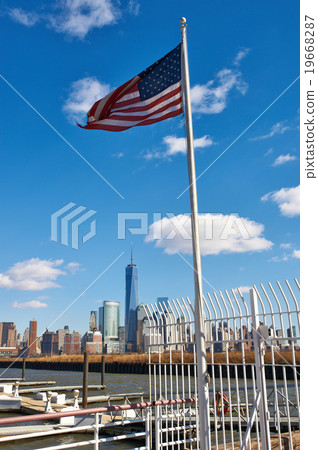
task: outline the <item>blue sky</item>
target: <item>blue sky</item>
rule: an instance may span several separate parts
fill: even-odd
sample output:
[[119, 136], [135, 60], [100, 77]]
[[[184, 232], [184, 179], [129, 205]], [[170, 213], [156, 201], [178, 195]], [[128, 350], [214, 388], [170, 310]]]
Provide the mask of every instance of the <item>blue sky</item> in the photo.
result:
[[[85, 113], [95, 101], [140, 72], [175, 47], [180, 41], [179, 18], [185, 16], [188, 22], [188, 39], [197, 176], [206, 171], [197, 181], [199, 206], [203, 224], [207, 224], [214, 213], [216, 238], [208, 240], [201, 236], [203, 276], [215, 289], [225, 289], [299, 277], [299, 79], [268, 110], [264, 112], [299, 76], [299, 7], [297, 2], [283, 2], [260, 3], [227, 1], [222, 3], [181, 1], [169, 2], [86, 0], [62, 0], [39, 6], [39, 1], [0, 1], [2, 56], [0, 87], [2, 104], [1, 113], [1, 146], [0, 191], [2, 218], [0, 225], [0, 277], [1, 321], [14, 320], [21, 333], [33, 317], [39, 321], [39, 333], [49, 324], [53, 330], [66, 325], [83, 333], [87, 329], [90, 310], [98, 309], [101, 300], [120, 300], [122, 322], [124, 307], [124, 269], [130, 260], [130, 243], [134, 246], [134, 259], [139, 268], [140, 301], [148, 303], [160, 296], [179, 297], [185, 295], [193, 298], [193, 278], [191, 269], [178, 253], [191, 262], [189, 240], [165, 238], [190, 210], [188, 190], [179, 197], [187, 187], [187, 165], [184, 147], [184, 124], [182, 116], [147, 127], [139, 127], [120, 133], [82, 130], [75, 125], [76, 120], [85, 123]], [[51, 214], [71, 202], [96, 211], [97, 235], [77, 249], [51, 241]], [[127, 234], [127, 240], [118, 240], [118, 213], [149, 213], [149, 236]], [[217, 237], [226, 222], [235, 212], [238, 226], [245, 225], [250, 240], [234, 233], [222, 241]], [[124, 198], [111, 189], [43, 119], [47, 120]], [[163, 240], [153, 241], [153, 213], [161, 213]], [[60, 318], [56, 319], [86, 288], [85, 293]], [[17, 91], [42, 115], [42, 119], [12, 88]], [[80, 228], [83, 237], [89, 230], [89, 222]], [[178, 217], [167, 223], [165, 217], [168, 212]], [[204, 292], [213, 290], [204, 282]], [[103, 275], [87, 289], [104, 270]], [[253, 125], [233, 143], [254, 121]]]

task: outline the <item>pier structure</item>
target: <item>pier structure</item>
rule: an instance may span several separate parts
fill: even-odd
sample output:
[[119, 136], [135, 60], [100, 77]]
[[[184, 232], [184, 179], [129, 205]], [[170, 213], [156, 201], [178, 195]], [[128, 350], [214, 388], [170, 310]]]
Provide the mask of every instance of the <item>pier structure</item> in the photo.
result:
[[[220, 291], [204, 296], [204, 327], [209, 379], [209, 416], [212, 448], [269, 449], [274, 445], [281, 450], [287, 448], [298, 448], [300, 434], [296, 432], [299, 428], [299, 386], [300, 370], [297, 357], [299, 337], [299, 312], [298, 300], [300, 288], [297, 280], [292, 284], [286, 280], [284, 284], [253, 285], [248, 295], [239, 288], [224, 292]], [[26, 429], [15, 439], [33, 438], [46, 435], [92, 431], [95, 439], [88, 438], [86, 444], [93, 444], [96, 450], [101, 443], [125, 439], [135, 439], [144, 441], [139, 449], [162, 449], [171, 446], [185, 446], [190, 449], [200, 448], [199, 433], [199, 404], [197, 392], [197, 352], [195, 336], [193, 303], [188, 296], [143, 306], [145, 316], [143, 331], [148, 355], [149, 392], [135, 404], [129, 399], [98, 396], [104, 404], [103, 408], [81, 408], [69, 402], [60, 410], [54, 403], [51, 413], [38, 415], [35, 407], [28, 421], [43, 420], [53, 422], [57, 419], [73, 417], [71, 426], [65, 426], [60, 423], [54, 425], [54, 429], [27, 433]], [[0, 419], [0, 435], [6, 432], [5, 425], [22, 423], [28, 416]], [[246, 361], [246, 352], [254, 352], [254, 361]], [[284, 360], [284, 352], [288, 348], [291, 360]], [[217, 362], [217, 353], [225, 355], [222, 363]], [[26, 396], [31, 390], [23, 387], [19, 391]], [[0, 438], [0, 442], [9, 442], [10, 436]], [[64, 446], [56, 445], [48, 449], [69, 448]], [[105, 433], [117, 434], [112, 437], [101, 437]], [[51, 391], [51, 387], [44, 387], [43, 392]], [[125, 404], [113, 404], [122, 400]], [[86, 361], [85, 367], [87, 372], [89, 366]], [[45, 405], [43, 401], [41, 413]]]

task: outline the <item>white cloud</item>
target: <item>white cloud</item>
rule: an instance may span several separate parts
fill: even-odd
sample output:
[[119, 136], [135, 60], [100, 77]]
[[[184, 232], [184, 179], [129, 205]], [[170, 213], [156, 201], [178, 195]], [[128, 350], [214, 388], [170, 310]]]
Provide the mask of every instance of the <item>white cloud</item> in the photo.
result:
[[91, 29], [98, 28], [115, 23], [120, 16], [120, 11], [115, 6], [111, 0], [65, 0], [60, 3], [61, 9], [59, 14], [50, 16], [50, 23], [55, 31], [65, 33], [80, 38], [84, 38]]
[[46, 303], [43, 303], [37, 300], [33, 300], [31, 301], [22, 303], [16, 302], [18, 301], [13, 302], [12, 307], [18, 309], [33, 309], [44, 308], [48, 306]]
[[242, 60], [242, 59], [246, 57], [250, 50], [249, 48], [242, 48], [237, 54], [233, 62], [233, 63], [235, 66], [239, 66]]
[[[282, 256], [278, 256], [272, 257], [272, 258], [267, 261], [269, 262], [278, 262], [287, 261], [291, 259], [289, 258], [295, 258], [299, 259], [300, 257], [300, 252], [299, 250], [295, 250], [290, 254], [286, 254], [285, 252]], [[281, 246], [282, 248], [282, 245]]]
[[39, 21], [39, 17], [37, 13], [33, 12], [29, 12], [25, 11], [20, 8], [12, 8], [14, 9], [10, 9], [9, 14], [10, 17], [15, 21], [26, 26], [30, 27], [34, 25]]
[[290, 248], [291, 247], [291, 243], [281, 243], [280, 246], [282, 248]]
[[128, 6], [128, 10], [130, 14], [137, 16], [139, 14], [140, 10], [140, 3], [136, 0], [129, 0]]
[[124, 153], [122, 152], [116, 152], [118, 153], [114, 153], [113, 152], [112, 157], [119, 159], [123, 157], [124, 157]]
[[59, 276], [67, 274], [58, 267], [62, 265], [63, 261], [62, 259], [58, 260], [42, 260], [38, 258], [32, 258], [32, 259], [16, 263], [4, 273], [0, 273], [0, 288], [3, 287], [10, 289], [25, 290], [32, 290], [34, 291], [60, 287], [55, 281], [56, 281]]
[[294, 250], [292, 254], [292, 257], [299, 259], [300, 259], [300, 250]]
[[86, 114], [96, 101], [106, 96], [111, 90], [109, 84], [101, 83], [94, 77], [85, 77], [87, 78], [80, 79], [72, 83], [70, 93], [63, 107], [63, 110], [72, 123], [82, 120], [86, 115]]
[[277, 134], [283, 134], [288, 130], [290, 130], [290, 127], [285, 125], [285, 122], [279, 122], [272, 126], [271, 130], [267, 134], [260, 136], [252, 138], [249, 140], [255, 141], [267, 139]]
[[[47, 5], [46, 9], [42, 7], [41, 14], [31, 11], [26, 11], [20, 8], [14, 8], [9, 11], [9, 16], [14, 20], [26, 26], [32, 26], [41, 19], [46, 24], [57, 32], [64, 33], [82, 39], [94, 28], [99, 28], [116, 23], [121, 16], [121, 12], [115, 3], [120, 4], [112, 0], [60, 0], [53, 6]], [[131, 0], [128, 5], [127, 12], [133, 15], [138, 15], [140, 6], [137, 1]]]
[[273, 153], [273, 149], [271, 147], [265, 154], [264, 156], [268, 156]]
[[[152, 151], [154, 152], [149, 151], [144, 154], [143, 157], [148, 160], [153, 159], [169, 158], [178, 154], [186, 155], [187, 151], [186, 142], [186, 138], [183, 137], [179, 138], [174, 135], [170, 135], [163, 138], [163, 142], [166, 146], [166, 150], [161, 152], [159, 151]], [[194, 139], [194, 148], [196, 149], [205, 148], [214, 144], [212, 138], [207, 135], [205, 135], [200, 138]]]
[[[186, 142], [186, 138], [180, 137], [182, 138], [178, 138], [174, 135], [169, 136], [165, 136], [162, 141], [167, 145], [167, 149], [163, 156], [167, 157], [175, 155], [179, 153], [185, 155], [187, 152]], [[201, 148], [205, 148], [212, 145], [213, 143], [212, 139], [207, 135], [205, 135], [200, 138], [194, 139], [194, 148], [196, 149]]]
[[208, 114], [217, 114], [222, 112], [226, 108], [229, 94], [234, 89], [243, 95], [246, 93], [248, 85], [241, 79], [241, 73], [236, 70], [226, 68], [219, 71], [216, 76], [216, 80], [211, 80], [202, 85], [198, 84], [191, 88], [191, 100], [193, 112]]
[[295, 161], [296, 158], [297, 160], [296, 156], [290, 155], [288, 152], [287, 155], [279, 155], [275, 160], [273, 163], [274, 168], [275, 167], [283, 165], [281, 164], [286, 164], [286, 163], [291, 161]]
[[65, 267], [65, 269], [69, 270], [73, 275], [79, 271], [83, 271], [85, 269], [81, 268], [81, 264], [76, 262], [69, 262]]
[[260, 199], [263, 201], [271, 201], [277, 204], [280, 210], [281, 214], [288, 217], [292, 217], [296, 216], [300, 214], [300, 186], [290, 188], [283, 188], [277, 191], [271, 192], [265, 195]]
[[287, 261], [289, 259], [289, 255], [284, 254], [283, 256], [275, 256], [269, 259], [268, 262], [278, 262]]
[[276, 159], [273, 164], [274, 167], [282, 165], [288, 162], [293, 161], [297, 159], [296, 156], [290, 155], [289, 153], [285, 155], [279, 155]]
[[[254, 222], [247, 218], [242, 218], [236, 215], [232, 215], [212, 214], [209, 213], [205, 214], [199, 214], [199, 227], [201, 250], [202, 255], [218, 254], [223, 253], [239, 253], [269, 250], [274, 244], [263, 237], [264, 225]], [[188, 254], [192, 254], [191, 227], [191, 220], [189, 215], [181, 214], [177, 216], [167, 214], [167, 216], [153, 223], [149, 228], [149, 232], [145, 239], [145, 242], [155, 241], [155, 246], [164, 248], [165, 253], [172, 254], [181, 253]]]

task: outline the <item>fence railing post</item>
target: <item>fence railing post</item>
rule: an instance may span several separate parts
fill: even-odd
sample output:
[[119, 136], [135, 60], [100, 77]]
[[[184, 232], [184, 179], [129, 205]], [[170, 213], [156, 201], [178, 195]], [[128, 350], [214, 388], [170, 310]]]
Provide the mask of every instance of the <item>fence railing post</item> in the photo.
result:
[[147, 407], [145, 411], [145, 433], [146, 431], [145, 440], [145, 445], [147, 450], [151, 450], [151, 439], [150, 435], [151, 419], [151, 411], [150, 407]]
[[99, 413], [95, 413], [94, 428], [94, 450], [98, 450], [99, 448]]
[[158, 406], [155, 406], [155, 449], [158, 450], [160, 449], [160, 406], [156, 405]]
[[261, 437], [262, 450], [270, 450], [271, 448], [269, 421], [269, 414], [267, 402], [267, 394], [265, 373], [264, 358], [265, 349], [263, 345], [263, 340], [259, 330], [259, 325], [258, 309], [257, 296], [255, 290], [251, 288], [250, 293], [250, 297], [252, 321], [254, 350], [255, 363], [256, 379], [257, 390], [260, 391], [259, 413]]

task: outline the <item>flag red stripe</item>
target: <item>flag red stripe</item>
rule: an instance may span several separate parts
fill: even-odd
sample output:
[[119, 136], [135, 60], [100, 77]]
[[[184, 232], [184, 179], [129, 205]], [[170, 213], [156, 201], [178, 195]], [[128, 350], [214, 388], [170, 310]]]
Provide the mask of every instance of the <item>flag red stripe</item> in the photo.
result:
[[[117, 99], [115, 104], [114, 102], [114, 106], [117, 105], [119, 106], [117, 107], [123, 107], [131, 104], [136, 102], [140, 102], [141, 101], [140, 98], [138, 86], [138, 82], [130, 91], [124, 93], [126, 94], [118, 100]], [[121, 100], [121, 99], [126, 97], [127, 95], [135, 93], [136, 92], [138, 92], [138, 96], [132, 98], [127, 100]]]
[[121, 115], [120, 112], [112, 114], [107, 117], [107, 119], [118, 120], [133, 121], [137, 121], [144, 120], [154, 115], [164, 111], [169, 108], [173, 106], [175, 106], [181, 103], [182, 102], [182, 98], [180, 97], [172, 102], [171, 102], [167, 105], [162, 106], [161, 108], [156, 109], [156, 110], [144, 115]]
[[95, 114], [97, 109], [100, 103], [104, 101], [105, 98], [102, 99], [96, 102], [88, 113], [88, 117], [93, 116], [95, 116], [95, 119], [98, 120], [104, 117], [111, 106], [116, 100], [117, 102], [119, 98], [127, 93], [127, 89], [131, 89], [131, 83], [137, 84], [136, 83], [141, 79], [138, 77], [134, 77], [134, 78], [125, 83], [121, 86], [116, 89], [111, 93], [107, 99], [107, 100], [101, 111], [97, 116], [96, 118]]
[[99, 117], [104, 118], [112, 105], [117, 100], [126, 93], [127, 90], [131, 87], [131, 83], [132, 83], [136, 84], [139, 79], [139, 77], [134, 77], [134, 78], [130, 80], [120, 87], [115, 90], [113, 94], [106, 103], [101, 112]]
[[82, 128], [91, 129], [102, 129], [112, 131], [122, 131], [131, 127], [151, 124], [181, 114], [182, 110], [182, 90], [181, 67], [181, 43], [174, 50], [166, 55], [140, 74], [131, 79], [100, 100], [94, 103], [87, 115], [87, 125]]
[[182, 89], [180, 85], [177, 89], [168, 93], [156, 100], [151, 103], [142, 106], [138, 106], [138, 103], [140, 103], [140, 99], [139, 101], [135, 100], [134, 103], [130, 100], [131, 104], [137, 105], [129, 108], [121, 109], [123, 108], [116, 108], [116, 103], [112, 109], [111, 114], [114, 112], [114, 113], [123, 112], [133, 112], [146, 111], [172, 97], [181, 92]]
[[124, 131], [135, 126], [139, 126], [148, 125], [173, 117], [177, 116], [181, 114], [182, 114], [183, 110], [182, 105], [181, 108], [174, 111], [168, 113], [160, 118], [152, 119], [148, 119], [140, 123], [134, 124], [127, 126], [101, 124], [97, 122], [87, 125], [81, 128], [90, 129], [96, 129], [116, 132], [123, 131]]

